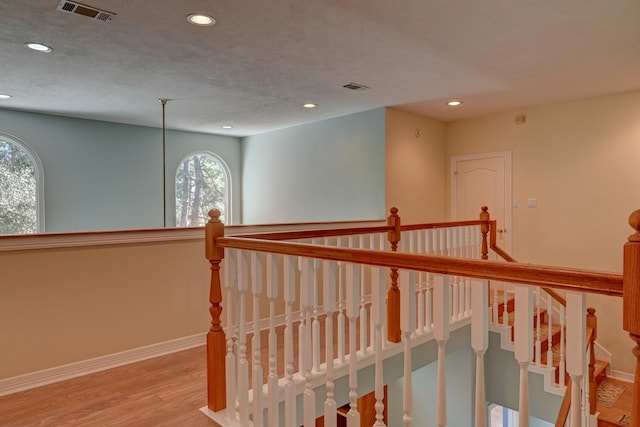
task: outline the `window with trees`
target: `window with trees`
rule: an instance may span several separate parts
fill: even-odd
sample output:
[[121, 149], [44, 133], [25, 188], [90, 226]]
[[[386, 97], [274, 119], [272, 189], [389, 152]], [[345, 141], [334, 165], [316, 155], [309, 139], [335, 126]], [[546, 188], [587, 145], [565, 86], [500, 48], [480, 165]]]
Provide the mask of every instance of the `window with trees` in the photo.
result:
[[43, 218], [42, 167], [36, 154], [28, 145], [15, 138], [0, 133], [0, 234], [6, 235], [15, 234], [29, 234], [43, 231]]
[[221, 221], [229, 224], [230, 212], [230, 175], [227, 167], [223, 160], [213, 153], [203, 152], [197, 152], [184, 158], [177, 169], [175, 183], [176, 205], [176, 227], [183, 227], [204, 226], [208, 220], [208, 211], [214, 208], [221, 210]]

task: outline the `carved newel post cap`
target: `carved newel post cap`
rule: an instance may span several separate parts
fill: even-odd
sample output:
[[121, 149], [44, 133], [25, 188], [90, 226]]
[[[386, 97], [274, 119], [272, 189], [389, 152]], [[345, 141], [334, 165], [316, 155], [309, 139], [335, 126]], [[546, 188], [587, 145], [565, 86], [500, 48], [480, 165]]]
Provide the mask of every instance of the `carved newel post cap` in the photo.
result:
[[210, 222], [215, 223], [220, 222], [221, 211], [215, 208], [210, 210], [209, 210], [208, 214], [210, 218], [209, 221]]
[[587, 310], [588, 315], [592, 316], [595, 315], [596, 309], [593, 307], [588, 307]]
[[396, 216], [398, 212], [398, 208], [396, 207], [392, 207], [390, 210], [390, 212], [392, 216]]
[[629, 219], [629, 223], [631, 227], [635, 230], [635, 233], [630, 236], [628, 240], [631, 242], [640, 242], [640, 209], [635, 211], [630, 215]]
[[488, 206], [482, 206], [481, 209], [482, 212], [487, 212], [488, 210]]

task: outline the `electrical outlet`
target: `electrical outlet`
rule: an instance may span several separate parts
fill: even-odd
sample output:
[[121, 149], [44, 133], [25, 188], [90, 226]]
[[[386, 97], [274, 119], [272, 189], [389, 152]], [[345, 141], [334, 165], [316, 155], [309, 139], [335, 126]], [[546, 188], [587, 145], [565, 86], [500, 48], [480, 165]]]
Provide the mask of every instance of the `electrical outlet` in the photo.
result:
[[537, 206], [537, 199], [533, 198], [529, 198], [527, 201], [527, 204], [528, 208], [536, 208]]

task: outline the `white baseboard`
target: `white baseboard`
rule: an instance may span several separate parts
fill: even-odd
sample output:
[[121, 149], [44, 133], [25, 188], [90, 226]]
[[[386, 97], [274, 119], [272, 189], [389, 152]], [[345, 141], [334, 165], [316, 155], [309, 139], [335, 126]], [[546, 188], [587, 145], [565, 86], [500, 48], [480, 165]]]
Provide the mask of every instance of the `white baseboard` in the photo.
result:
[[0, 380], [0, 397], [9, 394], [61, 381], [148, 359], [196, 347], [206, 343], [206, 333], [202, 333], [133, 349], [81, 361]]
[[611, 373], [607, 375], [609, 376], [616, 379], [617, 379], [633, 383], [635, 379], [635, 378], [634, 374], [621, 371], [613, 370], [611, 370]]

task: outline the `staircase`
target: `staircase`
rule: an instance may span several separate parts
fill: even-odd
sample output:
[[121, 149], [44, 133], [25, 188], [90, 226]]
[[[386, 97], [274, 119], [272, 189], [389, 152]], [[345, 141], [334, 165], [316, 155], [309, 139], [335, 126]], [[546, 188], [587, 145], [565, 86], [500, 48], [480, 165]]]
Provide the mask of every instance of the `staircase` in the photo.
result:
[[[593, 376], [596, 386], [596, 403], [595, 412], [599, 413], [598, 422], [598, 427], [623, 427], [629, 425], [629, 415], [631, 407], [633, 383], [614, 378], [608, 378], [607, 373], [609, 366], [609, 361], [596, 359], [594, 365], [594, 372]], [[547, 307], [534, 305], [534, 333], [533, 352], [534, 356], [533, 365], [551, 367], [553, 371], [553, 380], [557, 387], [569, 383], [569, 378], [563, 369], [564, 357], [563, 353], [564, 349], [564, 327], [556, 322], [549, 325], [549, 313]], [[510, 342], [514, 341], [514, 333], [515, 307], [513, 294], [507, 291], [505, 296], [504, 289], [490, 292], [490, 307], [497, 311], [497, 315], [492, 315], [492, 319], [505, 329], [502, 333], [508, 335]], [[540, 349], [538, 352], [538, 335]]]

